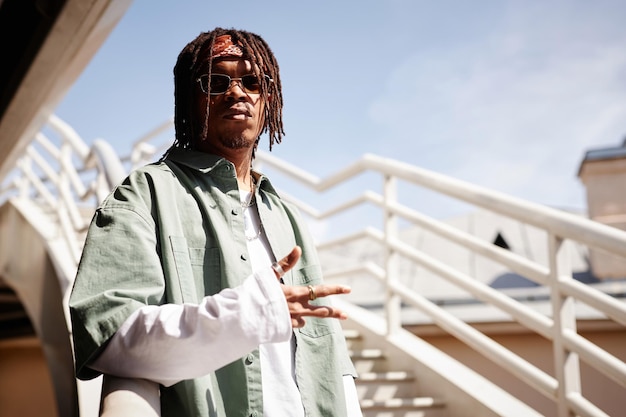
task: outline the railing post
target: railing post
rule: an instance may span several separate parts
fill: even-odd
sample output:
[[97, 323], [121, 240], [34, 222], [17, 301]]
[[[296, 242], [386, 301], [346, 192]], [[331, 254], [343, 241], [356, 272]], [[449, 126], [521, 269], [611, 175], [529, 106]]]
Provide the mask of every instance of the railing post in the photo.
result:
[[26, 175], [26, 171], [32, 172], [32, 161], [30, 157], [24, 155], [18, 162], [18, 166], [21, 172], [18, 179], [18, 196], [21, 198], [29, 198], [30, 184], [28, 180], [28, 176]]
[[553, 319], [553, 348], [555, 375], [558, 383], [557, 394], [557, 409], [558, 417], [570, 417], [574, 414], [569, 409], [567, 398], [568, 394], [581, 393], [579, 355], [566, 349], [564, 341], [564, 334], [565, 330], [576, 332], [576, 322], [575, 299], [569, 296], [563, 296], [559, 286], [561, 282], [572, 279], [571, 263], [567, 258], [566, 250], [563, 246], [563, 239], [549, 232], [548, 239], [550, 277], [551, 301]]
[[386, 287], [385, 308], [385, 313], [387, 321], [387, 335], [394, 333], [401, 325], [401, 301], [399, 296], [394, 294], [390, 285], [391, 281], [398, 279], [398, 253], [392, 249], [391, 241], [397, 237], [398, 230], [397, 217], [389, 208], [391, 203], [397, 202], [397, 179], [387, 174], [384, 179], [384, 200], [385, 204], [384, 209], [385, 252], [385, 283]]

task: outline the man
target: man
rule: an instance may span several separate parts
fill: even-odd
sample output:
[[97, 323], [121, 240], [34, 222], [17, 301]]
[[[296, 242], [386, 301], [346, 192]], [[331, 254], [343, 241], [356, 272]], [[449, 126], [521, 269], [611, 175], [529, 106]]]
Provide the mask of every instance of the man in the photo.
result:
[[267, 177], [250, 169], [261, 133], [269, 133], [270, 147], [282, 140], [282, 96], [278, 63], [265, 41], [254, 33], [220, 28], [200, 35], [181, 51], [175, 67], [175, 142], [159, 162], [134, 171], [99, 207], [92, 220], [70, 300], [77, 376], [87, 380], [102, 374], [159, 382], [162, 416], [361, 416], [354, 384], [355, 375], [337, 319], [346, 319], [344, 312], [332, 307], [326, 296], [349, 293], [349, 287], [323, 284], [315, 247], [297, 211], [279, 198]]

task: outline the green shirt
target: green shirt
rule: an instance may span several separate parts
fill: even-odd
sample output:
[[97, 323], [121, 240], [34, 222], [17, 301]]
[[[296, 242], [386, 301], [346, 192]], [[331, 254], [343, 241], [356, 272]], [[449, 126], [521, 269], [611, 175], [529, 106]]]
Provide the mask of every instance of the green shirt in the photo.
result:
[[[70, 301], [77, 374], [80, 379], [90, 379], [100, 375], [88, 365], [129, 315], [142, 306], [169, 303], [197, 303], [205, 296], [215, 294], [224, 288], [237, 286], [252, 273], [248, 254], [234, 165], [223, 158], [195, 151], [174, 149], [165, 160], [134, 171], [105, 200], [97, 210], [90, 226]], [[204, 377], [182, 381], [170, 387], [161, 387], [162, 416], [263, 416], [263, 408], [259, 351], [255, 351]], [[345, 403], [342, 376], [356, 373], [348, 355], [342, 331], [337, 319], [307, 318], [306, 325], [296, 331], [296, 377], [307, 416], [345, 416]], [[280, 259], [297, 244], [303, 249], [299, 263], [283, 277], [287, 285], [322, 284], [322, 273], [314, 244], [297, 210], [279, 197], [267, 178], [256, 172], [257, 182], [256, 198], [260, 218], [275, 258]], [[313, 303], [328, 304], [329, 300], [321, 298]]]

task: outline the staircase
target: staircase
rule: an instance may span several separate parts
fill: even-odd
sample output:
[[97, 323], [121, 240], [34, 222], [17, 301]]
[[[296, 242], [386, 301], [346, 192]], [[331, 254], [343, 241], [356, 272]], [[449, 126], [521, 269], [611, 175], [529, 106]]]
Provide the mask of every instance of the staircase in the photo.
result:
[[386, 324], [380, 315], [346, 302], [336, 299], [335, 305], [348, 313], [349, 318], [342, 323], [349, 350], [359, 376], [356, 382], [357, 390], [364, 417], [459, 417], [472, 416], [541, 417], [540, 413], [491, 382], [472, 371], [464, 365], [405, 330], [399, 329], [392, 335], [386, 335]]
[[[266, 153], [257, 153], [256, 168], [269, 174], [278, 185], [282, 174], [321, 194], [367, 171], [381, 176], [383, 185], [381, 194], [368, 189], [357, 195], [322, 212], [285, 192], [278, 191], [311, 219], [329, 222], [357, 206], [368, 205], [381, 212], [382, 230], [367, 226], [361, 231], [320, 242], [318, 248], [326, 266], [325, 277], [328, 282], [358, 281], [363, 293], [374, 298], [382, 306], [376, 311], [361, 307], [368, 304], [340, 299], [334, 301], [351, 317], [343, 325], [350, 351], [358, 372], [357, 389], [365, 417], [491, 417], [540, 417], [532, 401], [521, 401], [496, 383], [401, 327], [407, 311], [417, 312], [427, 322], [509, 372], [511, 380], [525, 384], [553, 405], [556, 411], [546, 415], [607, 417], [603, 403], [593, 403], [581, 387], [580, 361], [617, 387], [619, 399], [626, 393], [626, 360], [622, 350], [611, 351], [580, 335], [576, 305], [587, 305], [601, 324], [616, 327], [618, 335], [626, 335], [626, 305], [623, 301], [624, 288], [616, 281], [607, 286], [586, 285], [574, 279], [567, 257], [570, 242], [626, 259], [626, 236], [624, 232], [577, 216], [523, 201], [415, 167], [369, 154], [329, 178], [320, 179]], [[159, 156], [161, 148], [150, 145], [151, 135], [147, 135], [134, 144], [133, 153], [124, 163], [104, 141], [97, 141], [90, 149], [67, 124], [52, 116], [48, 123], [59, 136], [59, 145], [40, 133], [20, 161], [11, 182], [5, 182], [0, 192], [4, 205], [12, 204], [38, 233], [55, 267], [62, 295], [54, 302], [64, 306], [80, 253], [86, 224], [95, 206], [129, 170]], [[398, 202], [399, 181], [424, 188], [495, 213], [540, 231], [544, 237], [540, 255], [530, 259], [432, 218]], [[513, 294], [492, 287], [466, 271], [457, 270], [402, 238], [398, 223], [401, 219], [473, 254], [500, 265], [536, 284], [539, 296], [546, 300], [547, 311], [539, 311]], [[494, 317], [508, 317], [529, 333], [550, 343], [551, 370], [547, 372], [468, 324], [451, 309], [424, 295], [436, 279], [464, 293]], [[78, 387], [81, 417], [97, 415], [99, 387], [88, 393]], [[76, 397], [76, 385], [66, 389], [66, 379], [58, 384], [57, 403]], [[404, 272], [418, 269], [429, 273], [418, 282], [413, 275]], [[47, 358], [51, 369], [58, 369], [55, 356]], [[37, 300], [21, 300], [26, 305], [36, 305]], [[28, 278], [14, 274], [15, 283]], [[55, 334], [69, 334], [68, 326]], [[2, 239], [10, 248], [11, 237]], [[46, 217], [37, 215], [37, 210], [47, 213]], [[352, 256], [357, 247], [360, 258]], [[1, 230], [9, 230], [9, 220]], [[10, 251], [0, 248], [0, 254]]]
[[392, 367], [384, 349], [371, 347], [374, 343], [357, 330], [346, 329], [345, 333], [351, 357], [359, 375], [356, 383], [358, 395], [364, 417], [444, 417], [445, 401], [429, 396], [416, 396], [419, 390], [416, 376], [414, 372]]

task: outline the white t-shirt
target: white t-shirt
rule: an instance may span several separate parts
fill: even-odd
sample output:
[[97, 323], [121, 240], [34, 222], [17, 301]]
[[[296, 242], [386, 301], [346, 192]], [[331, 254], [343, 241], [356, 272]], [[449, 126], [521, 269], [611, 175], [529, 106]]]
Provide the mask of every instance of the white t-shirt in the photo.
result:
[[[263, 389], [264, 416], [304, 417], [304, 411], [295, 376], [295, 339], [292, 334], [291, 339], [284, 342], [268, 343], [259, 345], [262, 375], [262, 387], [281, 387], [281, 389]], [[271, 250], [266, 236], [263, 230], [255, 204], [248, 205], [253, 193], [240, 192], [244, 215], [245, 231], [248, 250], [253, 270], [268, 268], [276, 259], [270, 258]]]

